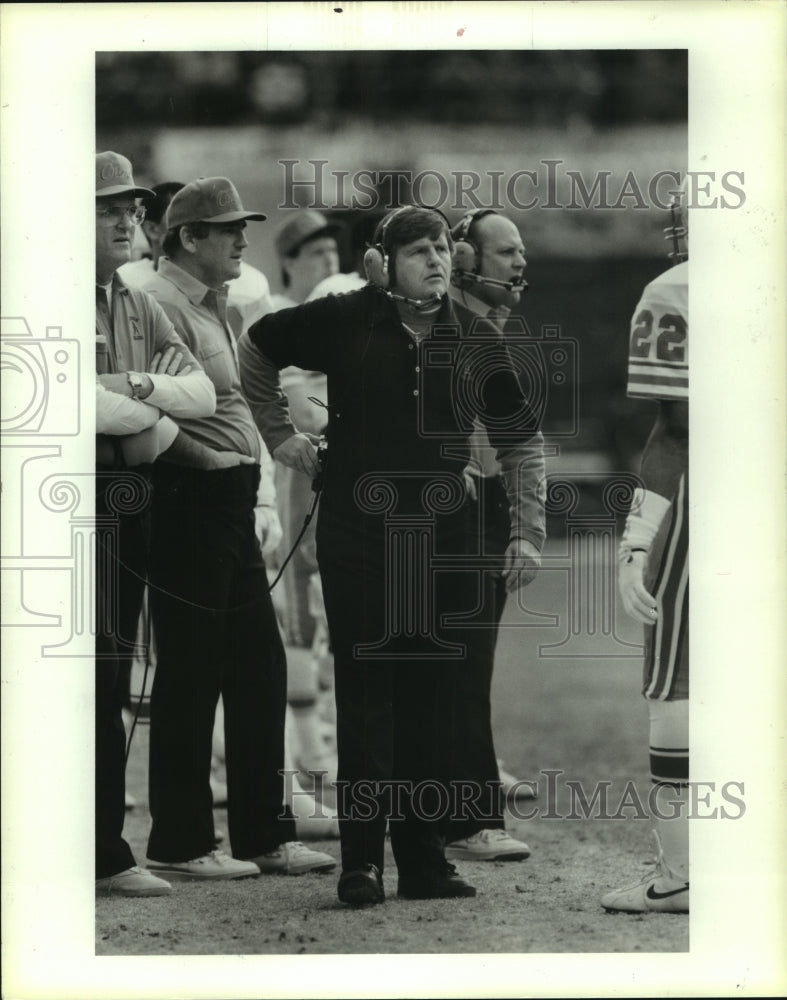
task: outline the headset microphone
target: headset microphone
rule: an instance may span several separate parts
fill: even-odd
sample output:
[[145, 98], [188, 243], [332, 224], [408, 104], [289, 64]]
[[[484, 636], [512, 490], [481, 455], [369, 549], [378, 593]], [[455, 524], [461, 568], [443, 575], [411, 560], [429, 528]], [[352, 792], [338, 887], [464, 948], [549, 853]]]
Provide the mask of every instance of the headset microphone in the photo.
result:
[[506, 281], [482, 276], [478, 274], [457, 269], [452, 272], [452, 282], [456, 285], [461, 287], [461, 283], [468, 282], [503, 288], [509, 291], [527, 291], [529, 288], [529, 284], [524, 278], [520, 276], [510, 281]]
[[432, 293], [428, 299], [414, 299], [383, 289], [385, 293], [391, 300], [402, 302], [418, 311], [428, 311], [436, 309], [439, 305], [442, 299], [441, 295], [437, 293]]

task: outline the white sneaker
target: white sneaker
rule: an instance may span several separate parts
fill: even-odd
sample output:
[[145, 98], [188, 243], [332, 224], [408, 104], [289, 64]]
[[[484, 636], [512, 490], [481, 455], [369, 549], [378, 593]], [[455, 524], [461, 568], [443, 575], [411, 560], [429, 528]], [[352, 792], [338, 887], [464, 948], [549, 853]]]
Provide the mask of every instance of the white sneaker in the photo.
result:
[[644, 912], [685, 913], [689, 912], [689, 882], [675, 877], [664, 861], [660, 848], [656, 859], [648, 863], [650, 869], [639, 882], [607, 893], [599, 900], [606, 911], [638, 913]]
[[330, 871], [336, 867], [337, 861], [326, 853], [311, 850], [299, 841], [283, 843], [276, 850], [254, 858], [254, 863], [263, 874], [277, 874], [298, 875], [312, 871]]
[[503, 829], [484, 829], [470, 837], [451, 842], [445, 846], [445, 859], [466, 861], [525, 860], [530, 856], [530, 849], [526, 843], [514, 839]]
[[258, 876], [260, 872], [258, 866], [252, 862], [234, 859], [217, 848], [202, 857], [178, 863], [149, 861], [149, 867], [155, 872], [164, 874], [174, 880], [224, 880]]
[[530, 800], [535, 800], [538, 796], [538, 789], [537, 782], [529, 780], [519, 779], [504, 769], [503, 761], [497, 760], [498, 772], [504, 797], [515, 801]]
[[109, 877], [96, 880], [95, 885], [96, 896], [125, 896], [148, 897], [165, 895], [171, 893], [172, 888], [169, 882], [157, 877], [142, 867], [135, 866]]

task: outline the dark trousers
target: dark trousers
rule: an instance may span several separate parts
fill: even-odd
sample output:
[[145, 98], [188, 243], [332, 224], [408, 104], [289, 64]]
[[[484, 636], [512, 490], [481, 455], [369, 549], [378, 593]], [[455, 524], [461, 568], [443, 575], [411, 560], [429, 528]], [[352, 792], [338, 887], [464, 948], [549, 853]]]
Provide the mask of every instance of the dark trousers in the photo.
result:
[[122, 716], [146, 578], [149, 541], [149, 486], [147, 477], [142, 470], [112, 473], [99, 470], [96, 483], [96, 617], [95, 704], [95, 850], [96, 878], [105, 878], [131, 867], [135, 862], [131, 849], [122, 836], [125, 814], [125, 754], [126, 738]]
[[286, 659], [268, 588], [266, 570], [254, 529], [253, 511], [259, 479], [259, 466], [243, 466], [212, 472], [185, 469], [161, 463], [155, 469], [150, 600], [158, 657], [151, 697], [150, 765], [149, 778], [152, 825], [147, 854], [157, 861], [181, 862], [204, 855], [215, 847], [210, 778], [214, 716], [220, 694], [224, 700], [229, 836], [234, 857], [253, 858], [295, 838], [295, 821], [283, 805], [284, 729], [286, 702]]
[[[337, 727], [340, 834], [343, 870], [348, 871], [371, 862], [383, 870], [385, 829], [388, 822], [393, 852], [400, 876], [438, 869], [444, 864], [444, 827], [456, 803], [452, 778], [457, 772], [456, 752], [459, 738], [456, 697], [466, 665], [462, 630], [444, 626], [444, 615], [467, 605], [467, 574], [442, 572], [414, 580], [396, 572], [398, 556], [387, 545], [378, 525], [334, 517], [329, 510], [322, 510], [318, 527], [318, 556], [334, 659]], [[459, 532], [450, 540], [463, 545], [464, 519]], [[374, 650], [358, 648], [377, 644]]]
[[[466, 617], [468, 652], [467, 669], [462, 673], [458, 704], [460, 736], [458, 774], [478, 792], [477, 799], [467, 801], [465, 809], [448, 823], [445, 834], [448, 842], [468, 837], [483, 829], [504, 827], [503, 805], [491, 721], [491, 689], [498, 628], [505, 606], [507, 594], [503, 577], [497, 569], [483, 569], [476, 573], [471, 616]], [[504, 485], [500, 477], [477, 477], [476, 482], [478, 498], [467, 506], [470, 536], [477, 540], [477, 550], [486, 556], [502, 556], [508, 544], [510, 526], [509, 507]]]

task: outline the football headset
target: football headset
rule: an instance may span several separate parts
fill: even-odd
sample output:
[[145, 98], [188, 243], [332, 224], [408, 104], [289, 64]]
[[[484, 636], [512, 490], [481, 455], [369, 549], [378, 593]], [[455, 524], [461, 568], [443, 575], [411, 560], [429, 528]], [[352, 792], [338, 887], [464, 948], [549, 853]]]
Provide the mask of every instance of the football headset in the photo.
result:
[[465, 288], [469, 284], [480, 284], [503, 288], [507, 290], [526, 290], [529, 286], [522, 275], [510, 281], [504, 281], [480, 275], [482, 251], [479, 245], [471, 239], [470, 233], [475, 223], [486, 216], [499, 214], [496, 210], [480, 208], [468, 212], [451, 231], [455, 246], [451, 280], [456, 287]]
[[382, 290], [392, 300], [404, 302], [418, 310], [423, 309], [433, 310], [443, 297], [436, 293], [426, 299], [421, 300], [411, 299], [390, 291], [390, 280], [389, 251], [386, 245], [386, 234], [390, 223], [404, 212], [420, 209], [433, 212], [440, 216], [446, 222], [446, 229], [450, 234], [450, 225], [442, 212], [435, 208], [415, 205], [404, 205], [390, 212], [382, 221], [378, 241], [369, 247], [364, 254], [363, 262], [367, 279], [374, 285]]

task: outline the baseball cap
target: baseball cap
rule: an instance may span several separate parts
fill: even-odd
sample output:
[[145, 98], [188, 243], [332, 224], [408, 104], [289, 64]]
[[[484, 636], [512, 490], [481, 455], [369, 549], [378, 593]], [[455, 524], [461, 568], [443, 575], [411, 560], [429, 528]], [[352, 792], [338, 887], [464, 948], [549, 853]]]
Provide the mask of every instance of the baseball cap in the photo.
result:
[[263, 221], [267, 218], [264, 214], [244, 209], [237, 190], [231, 181], [224, 177], [198, 178], [185, 185], [173, 198], [166, 212], [165, 221], [168, 230], [190, 222], [226, 223], [247, 219]]
[[96, 197], [104, 197], [124, 194], [136, 197], [151, 196], [154, 192], [149, 189], [137, 186], [134, 181], [132, 174], [132, 165], [127, 158], [113, 151], [107, 151], [96, 154]]
[[302, 209], [286, 220], [278, 229], [275, 240], [276, 251], [280, 257], [293, 255], [303, 243], [319, 235], [333, 235], [339, 231], [341, 227], [329, 223], [325, 216], [313, 209]]

